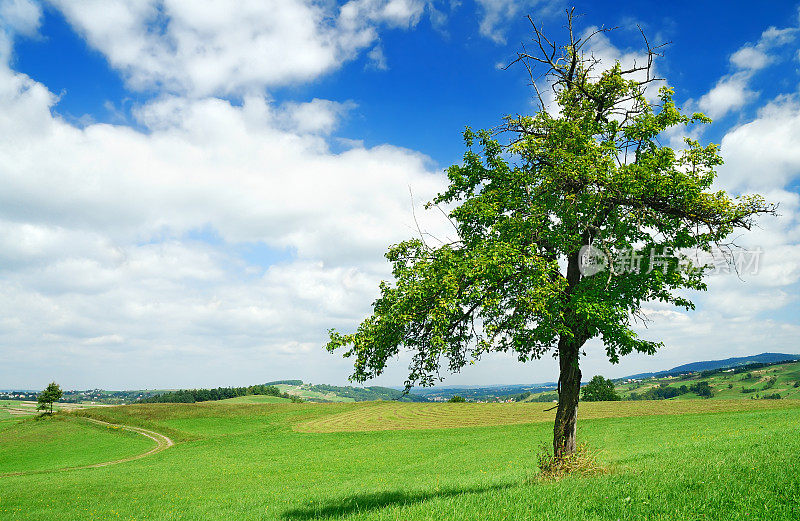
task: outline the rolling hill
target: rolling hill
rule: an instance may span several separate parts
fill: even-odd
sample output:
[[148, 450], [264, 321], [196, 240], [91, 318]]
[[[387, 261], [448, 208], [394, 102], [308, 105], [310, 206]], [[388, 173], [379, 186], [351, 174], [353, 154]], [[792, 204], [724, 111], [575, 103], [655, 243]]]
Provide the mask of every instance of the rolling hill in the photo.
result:
[[354, 402], [382, 400], [387, 401], [420, 402], [429, 401], [424, 397], [412, 393], [406, 394], [399, 390], [380, 386], [359, 387], [349, 386], [336, 386], [324, 384], [316, 384], [304, 383], [299, 380], [283, 380], [285, 381], [269, 382], [282, 392], [292, 396], [296, 396], [311, 402]]
[[770, 364], [780, 362], [800, 360], [800, 355], [796, 354], [774, 353], [761, 353], [761, 354], [742, 357], [734, 357], [722, 360], [702, 361], [689, 363], [677, 366], [671, 369], [657, 372], [645, 373], [641, 373], [621, 378], [620, 380], [631, 379], [640, 379], [650, 377], [654, 377], [667, 376], [708, 370], [725, 369], [755, 363], [763, 363]]
[[771, 364], [763, 363], [753, 363], [734, 367], [706, 370], [674, 375], [617, 381], [616, 389], [623, 399], [672, 399], [676, 400], [698, 398], [698, 394], [690, 389], [700, 383], [706, 383], [710, 390], [712, 399], [800, 399], [800, 362], [796, 362]]

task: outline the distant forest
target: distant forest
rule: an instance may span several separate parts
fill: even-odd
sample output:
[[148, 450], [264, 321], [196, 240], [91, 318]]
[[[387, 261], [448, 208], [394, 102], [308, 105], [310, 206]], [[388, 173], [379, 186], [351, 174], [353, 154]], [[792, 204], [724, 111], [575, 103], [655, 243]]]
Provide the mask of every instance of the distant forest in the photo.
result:
[[294, 402], [303, 402], [301, 398], [281, 392], [278, 388], [272, 385], [261, 384], [245, 387], [222, 387], [214, 389], [194, 389], [173, 391], [142, 399], [139, 403], [191, 403], [209, 401], [215, 401], [249, 395], [259, 395], [274, 396], [288, 399]]

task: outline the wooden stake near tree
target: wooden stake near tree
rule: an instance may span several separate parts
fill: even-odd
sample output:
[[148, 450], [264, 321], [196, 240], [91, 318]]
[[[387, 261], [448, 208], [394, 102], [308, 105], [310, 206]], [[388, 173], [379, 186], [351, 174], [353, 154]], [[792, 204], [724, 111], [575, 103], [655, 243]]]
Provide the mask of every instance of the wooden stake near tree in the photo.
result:
[[63, 394], [59, 385], [55, 382], [51, 382], [42, 393], [38, 394], [38, 403], [37, 410], [41, 410], [49, 414], [53, 414], [53, 404], [59, 400], [60, 400]]
[[[659, 53], [645, 39], [646, 61], [625, 69], [618, 63], [605, 71], [589, 52], [589, 44], [604, 28], [579, 38], [573, 30], [573, 11], [567, 13], [568, 42], [563, 46], [549, 39], [531, 19], [534, 53], [520, 52], [514, 63], [525, 65], [541, 106], [535, 114], [505, 118], [505, 124], [494, 132], [465, 130], [466, 148], [463, 164], [448, 167], [449, 188], [428, 204], [452, 206], [449, 215], [459, 236], [455, 242], [431, 245], [421, 236], [391, 247], [386, 255], [393, 266], [394, 283], [382, 282], [372, 313], [351, 335], [331, 330], [327, 350], [345, 348], [344, 356], [355, 358], [352, 380], [363, 381], [379, 375], [402, 347], [413, 355], [406, 387], [432, 385], [439, 380], [442, 365], [455, 372], [489, 352], [513, 352], [522, 363], [551, 353], [559, 359], [558, 401], [553, 443], [556, 458], [575, 453], [577, 412], [581, 380], [580, 357], [586, 341], [599, 337], [612, 364], [631, 352], [653, 354], [663, 343], [639, 338], [633, 327], [645, 302], [660, 301], [691, 310], [694, 305], [677, 291], [686, 288], [705, 291], [704, 277], [710, 267], [683, 252], [718, 247], [730, 256], [732, 244], [724, 242], [736, 228], [750, 229], [757, 214], [775, 214], [776, 207], [756, 195], [737, 197], [709, 190], [721, 159], [719, 146], [685, 138], [683, 150], [674, 150], [658, 142], [665, 131], [711, 121], [702, 114], [685, 115], [675, 106], [672, 89], [663, 85], [651, 99], [645, 90], [656, 81], [653, 64]], [[549, 84], [555, 104], [547, 110], [537, 78]], [[511, 136], [503, 145], [497, 137]]]

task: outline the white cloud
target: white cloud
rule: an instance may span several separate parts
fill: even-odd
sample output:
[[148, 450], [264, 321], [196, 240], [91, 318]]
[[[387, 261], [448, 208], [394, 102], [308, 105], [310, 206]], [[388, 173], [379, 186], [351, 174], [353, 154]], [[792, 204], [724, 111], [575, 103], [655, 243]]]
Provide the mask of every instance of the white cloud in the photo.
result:
[[[144, 132], [120, 125], [94, 124], [81, 128], [50, 114], [57, 98], [42, 85], [0, 65], [0, 237], [0, 344], [0, 377], [6, 386], [26, 386], [55, 377], [51, 371], [69, 371], [64, 385], [136, 386], [149, 371], [146, 364], [134, 375], [134, 359], [175, 366], [224, 349], [228, 360], [249, 357], [251, 361], [220, 375], [218, 366], [176, 375], [153, 368], [160, 385], [204, 385], [263, 381], [297, 373], [330, 381], [330, 367], [342, 366], [339, 382], [347, 372], [342, 361], [330, 362], [320, 348], [330, 327], [350, 328], [367, 310], [389, 268], [382, 256], [388, 245], [415, 234], [408, 187], [418, 199], [427, 200], [443, 187], [444, 176], [432, 172], [430, 160], [421, 154], [388, 145], [366, 148], [355, 142], [345, 151], [333, 153], [324, 137], [352, 105], [323, 100], [274, 106], [262, 96], [247, 96], [240, 107], [216, 98], [197, 99], [165, 96], [139, 107], [134, 113]], [[266, 251], [291, 253], [278, 262], [241, 257], [238, 247], [257, 243]], [[219, 240], [205, 243], [191, 238], [198, 230], [211, 230]], [[306, 351], [313, 350], [315, 363], [303, 362]], [[8, 371], [30, 361], [29, 369]]]
[[199, 3], [188, 0], [150, 0], [133, 3], [122, 0], [50, 0], [87, 40], [90, 45], [104, 54], [112, 66], [122, 71], [130, 87], [137, 90], [149, 89], [169, 91], [196, 96], [217, 95], [239, 95], [258, 92], [267, 87], [306, 81], [336, 69], [376, 41], [378, 27], [410, 28], [417, 23], [424, 11], [425, 3], [420, 0], [352, 0], [339, 8], [330, 3], [305, 0], [247, 0], [235, 4], [222, 0]]
[[388, 66], [386, 58], [383, 49], [380, 45], [376, 45], [373, 49], [369, 51], [368, 56], [370, 62], [370, 66], [378, 70], [388, 70]]
[[394, 27], [407, 28], [417, 24], [425, 9], [425, 2], [418, 0], [352, 0], [343, 6], [341, 17], [354, 26], [360, 25], [359, 19], [365, 19], [378, 23], [382, 22]]
[[0, 25], [15, 33], [30, 36], [35, 35], [40, 25], [42, 13], [40, 7], [37, 3], [30, 0], [0, 0]]
[[795, 97], [780, 97], [760, 109], [755, 119], [732, 129], [722, 139], [722, 150], [726, 163], [720, 170], [719, 183], [726, 188], [737, 190], [752, 189], [759, 190], [781, 188], [790, 182], [800, 177], [800, 101]]
[[481, 35], [490, 39], [499, 44], [506, 42], [507, 25], [526, 15], [531, 15], [535, 20], [543, 15], [548, 15], [558, 6], [563, 3], [559, 0], [521, 0], [476, 0], [480, 10], [481, 18], [479, 22], [479, 31]]
[[[424, 2], [355, 0], [341, 7], [300, 2], [244, 3], [238, 12], [211, 3], [151, 2], [56, 2], [74, 26], [123, 73], [132, 87], [158, 90], [156, 98], [134, 109], [137, 127], [91, 123], [81, 128], [52, 114], [59, 99], [44, 86], [0, 63], [0, 321], [0, 378], [7, 387], [39, 385], [56, 378], [67, 387], [159, 385], [163, 386], [236, 385], [296, 376], [319, 381], [342, 381], [351, 363], [321, 351], [328, 327], [350, 330], [366, 312], [388, 267], [382, 256], [388, 245], [415, 234], [408, 187], [418, 202], [429, 199], [445, 182], [423, 154], [388, 145], [367, 148], [357, 141], [345, 141], [344, 151], [332, 152], [330, 135], [354, 104], [321, 99], [275, 105], [262, 89], [315, 78], [370, 48], [372, 63], [381, 63], [380, 27], [412, 28], [426, 12]], [[748, 353], [765, 338], [789, 346], [798, 328], [763, 319], [748, 323], [744, 317], [790, 303], [800, 274], [797, 194], [781, 189], [798, 175], [798, 109], [791, 97], [767, 106], [755, 121], [731, 131], [722, 144], [728, 160], [720, 181], [743, 190], [767, 187], [769, 200], [782, 200], [783, 217], [766, 223], [752, 243], [765, 247], [763, 271], [742, 287], [734, 276], [712, 280], [712, 297], [699, 301], [710, 308], [697, 315], [655, 308], [649, 338], [666, 340], [669, 347], [658, 358], [633, 358], [634, 364], [683, 362], [720, 353]], [[495, 382], [497, 373], [519, 381], [552, 380], [553, 368], [544, 360], [532, 368], [499, 355], [449, 382]], [[607, 65], [620, 58], [626, 64], [643, 56], [619, 49], [603, 36], [592, 49]], [[516, 6], [483, 2], [491, 39]], [[395, 385], [404, 378], [406, 356], [399, 359], [381, 382]], [[602, 348], [593, 344], [587, 366], [605, 368]], [[438, 231], [440, 215], [418, 213], [423, 228]], [[211, 94], [241, 94], [241, 104], [207, 96]], [[240, 253], [253, 244], [264, 250], [263, 258]], [[195, 239], [207, 231], [215, 240]]]
[[696, 105], [702, 111], [714, 119], [723, 117], [729, 113], [739, 109], [758, 98], [758, 93], [749, 89], [750, 82], [756, 73], [776, 61], [777, 57], [771, 53], [780, 47], [787, 45], [795, 40], [800, 29], [796, 26], [782, 29], [771, 27], [763, 32], [758, 42], [746, 44], [731, 55], [730, 61], [734, 68], [733, 72], [720, 78], [716, 85], [708, 92], [695, 101], [689, 100], [687, 105], [692, 106]]
[[737, 68], [744, 69], [759, 70], [767, 66], [773, 59], [763, 51], [754, 47], [746, 46], [741, 48], [732, 55], [730, 60]]
[[304, 103], [288, 102], [282, 105], [277, 119], [283, 118], [290, 129], [302, 134], [329, 134], [334, 131], [342, 118], [357, 106], [353, 102], [346, 102], [342, 103], [315, 98], [311, 101]]
[[42, 13], [39, 4], [31, 0], [0, 0], [0, 62], [8, 62], [11, 57], [14, 38], [19, 35], [28, 36], [35, 36], [40, 25]]
[[653, 320], [646, 328], [640, 328], [641, 338], [664, 341], [665, 347], [655, 356], [634, 354], [623, 357], [619, 365], [612, 365], [605, 358], [602, 346], [594, 340], [586, 349], [588, 357], [582, 360], [584, 381], [596, 374], [601, 374], [607, 377], [621, 377], [641, 372], [662, 370], [689, 362], [750, 355], [760, 352], [798, 353], [795, 340], [800, 333], [800, 327], [794, 324], [783, 323], [773, 319], [733, 318], [713, 309], [691, 313], [691, 321], [677, 321], [668, 316], [650, 315]]
[[749, 90], [747, 87], [751, 76], [746, 72], [726, 76], [720, 79], [716, 85], [699, 99], [697, 103], [701, 111], [713, 119], [721, 118], [730, 112], [739, 109], [749, 102], [756, 98], [758, 94]]
[[773, 26], [763, 32], [758, 42], [754, 44], [746, 44], [734, 53], [732, 54], [730, 59], [731, 63], [740, 69], [756, 71], [765, 67], [775, 61], [775, 56], [769, 54], [770, 51], [793, 42], [796, 38], [799, 30], [798, 27], [791, 27], [780, 29]]

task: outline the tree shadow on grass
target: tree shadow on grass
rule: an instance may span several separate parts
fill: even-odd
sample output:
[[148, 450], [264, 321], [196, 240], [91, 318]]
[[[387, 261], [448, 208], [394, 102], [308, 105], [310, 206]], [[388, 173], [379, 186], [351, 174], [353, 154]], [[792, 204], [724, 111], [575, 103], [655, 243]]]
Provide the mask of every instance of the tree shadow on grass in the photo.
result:
[[416, 504], [431, 499], [451, 497], [466, 494], [476, 494], [490, 491], [511, 488], [514, 484], [501, 484], [488, 486], [465, 488], [444, 488], [434, 491], [390, 491], [360, 494], [328, 501], [317, 505], [289, 510], [281, 514], [284, 520], [298, 521], [332, 517], [344, 517], [351, 514], [369, 512], [392, 506], [406, 506]]

